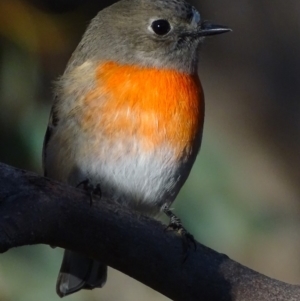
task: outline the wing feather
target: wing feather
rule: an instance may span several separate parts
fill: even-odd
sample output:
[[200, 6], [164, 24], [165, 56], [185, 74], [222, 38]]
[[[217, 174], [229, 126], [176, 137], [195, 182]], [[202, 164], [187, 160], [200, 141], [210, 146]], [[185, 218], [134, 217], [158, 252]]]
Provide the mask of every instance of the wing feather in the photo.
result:
[[44, 176], [47, 176], [46, 160], [47, 152], [47, 146], [55, 130], [55, 129], [59, 122], [58, 114], [56, 109], [57, 101], [57, 97], [55, 97], [55, 100], [50, 113], [48, 125], [45, 135], [43, 144], [42, 157], [42, 162], [44, 174]]

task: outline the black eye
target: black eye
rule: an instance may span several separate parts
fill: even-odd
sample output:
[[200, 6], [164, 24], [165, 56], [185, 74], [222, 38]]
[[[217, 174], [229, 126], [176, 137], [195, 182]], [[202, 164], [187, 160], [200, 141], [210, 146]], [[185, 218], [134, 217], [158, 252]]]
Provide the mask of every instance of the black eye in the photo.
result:
[[166, 35], [171, 29], [171, 27], [168, 21], [163, 19], [159, 19], [152, 22], [151, 27], [156, 34], [159, 35]]

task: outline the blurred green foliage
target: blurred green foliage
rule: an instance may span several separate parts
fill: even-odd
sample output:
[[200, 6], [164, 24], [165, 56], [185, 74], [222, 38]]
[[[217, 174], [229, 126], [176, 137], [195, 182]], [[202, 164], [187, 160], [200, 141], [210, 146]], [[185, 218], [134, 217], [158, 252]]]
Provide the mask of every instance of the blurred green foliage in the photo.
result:
[[[300, 244], [299, 235], [300, 125], [299, 78], [300, 56], [299, 21], [298, 14], [300, 3], [293, 1], [283, 6], [280, 0], [255, 2], [229, 0], [225, 1], [216, 0], [211, 2], [193, 1], [205, 17], [230, 26], [234, 29], [233, 33], [212, 39], [207, 39], [201, 54], [200, 72], [207, 100], [205, 132], [201, 152], [189, 178], [174, 205], [175, 211], [182, 219], [185, 226], [203, 243], [265, 274], [290, 282], [300, 282], [299, 256]], [[42, 174], [41, 159], [42, 144], [51, 105], [53, 81], [61, 74], [88, 21], [105, 2], [89, 1], [80, 6], [80, 1], [61, 1], [62, 14], [51, 11], [54, 7], [60, 12], [59, 1], [1, 0], [0, 8], [0, 161]], [[12, 250], [0, 256], [0, 300], [28, 301], [43, 300], [59, 300], [54, 289], [63, 250], [42, 246], [31, 246]], [[104, 289], [70, 295], [69, 300], [141, 300], [167, 300], [162, 296], [117, 271], [110, 271], [108, 282]], [[75, 8], [69, 11], [74, 3]]]

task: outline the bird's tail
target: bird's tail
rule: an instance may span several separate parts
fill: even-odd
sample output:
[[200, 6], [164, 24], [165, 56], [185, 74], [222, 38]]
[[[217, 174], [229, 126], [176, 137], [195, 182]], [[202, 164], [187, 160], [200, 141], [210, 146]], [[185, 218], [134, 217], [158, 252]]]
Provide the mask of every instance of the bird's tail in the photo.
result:
[[76, 292], [82, 289], [93, 289], [97, 287], [101, 288], [105, 284], [107, 277], [107, 266], [99, 262], [87, 257], [72, 251], [65, 250], [63, 259], [61, 267], [57, 281], [56, 288], [57, 294], [61, 297], [63, 297]]

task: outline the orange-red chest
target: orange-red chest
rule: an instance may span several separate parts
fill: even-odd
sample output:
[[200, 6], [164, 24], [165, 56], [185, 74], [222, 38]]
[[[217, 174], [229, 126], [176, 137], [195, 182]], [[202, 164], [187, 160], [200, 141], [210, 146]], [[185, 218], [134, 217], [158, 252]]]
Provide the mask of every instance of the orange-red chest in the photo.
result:
[[109, 62], [99, 66], [96, 71], [96, 88], [92, 90], [84, 100], [84, 109], [81, 121], [81, 127], [95, 136], [97, 132], [101, 133], [101, 138], [112, 143], [128, 138], [133, 137], [139, 142], [139, 147], [147, 151], [166, 145], [173, 148], [176, 156], [181, 156], [183, 152], [190, 151], [200, 138], [202, 131], [204, 115], [204, 98], [201, 84], [197, 75], [191, 75], [171, 70], [160, 70], [153, 68], [141, 68], [136, 66], [122, 65]]

